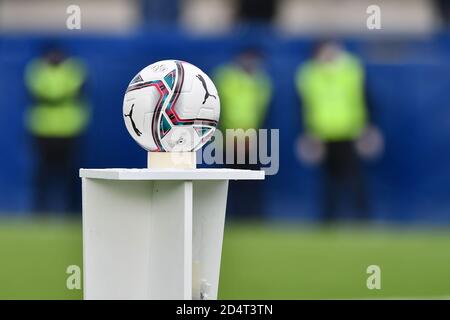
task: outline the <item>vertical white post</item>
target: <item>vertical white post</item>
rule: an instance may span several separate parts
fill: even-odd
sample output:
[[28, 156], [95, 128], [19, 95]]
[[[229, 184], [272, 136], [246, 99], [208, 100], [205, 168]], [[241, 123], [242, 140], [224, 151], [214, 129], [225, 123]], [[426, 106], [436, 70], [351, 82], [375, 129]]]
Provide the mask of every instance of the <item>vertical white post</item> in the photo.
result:
[[[192, 230], [193, 208], [193, 181], [155, 181], [152, 193], [152, 210], [149, 233], [150, 237], [149, 278], [149, 299], [192, 299]], [[196, 152], [148, 152], [147, 159], [147, 166], [151, 169], [165, 169], [169, 168], [186, 169], [196, 168]]]
[[148, 232], [149, 252], [149, 281], [148, 285], [149, 291], [148, 299], [192, 299], [192, 185], [192, 181], [155, 181], [153, 187], [151, 206], [150, 223]]
[[148, 292], [149, 258], [149, 231], [151, 212], [151, 200], [148, 195], [152, 192], [153, 181], [118, 181], [83, 178], [83, 246], [84, 280], [84, 299], [146, 299], [150, 296]]
[[192, 209], [193, 187], [191, 181], [125, 181], [93, 179], [83, 179], [83, 234], [84, 268], [84, 299], [192, 299]]
[[193, 222], [193, 299], [217, 299], [223, 236], [224, 231], [225, 215], [227, 199], [228, 180], [216, 180], [214, 181], [194, 181], [194, 188], [193, 196], [194, 201], [193, 206], [194, 209]]

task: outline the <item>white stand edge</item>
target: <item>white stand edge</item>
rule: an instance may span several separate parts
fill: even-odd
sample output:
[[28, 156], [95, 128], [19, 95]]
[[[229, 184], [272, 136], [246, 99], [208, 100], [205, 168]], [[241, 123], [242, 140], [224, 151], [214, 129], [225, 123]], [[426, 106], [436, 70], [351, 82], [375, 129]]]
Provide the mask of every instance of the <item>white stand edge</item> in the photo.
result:
[[83, 253], [84, 275], [84, 299], [217, 299], [221, 255], [228, 186], [228, 180], [264, 180], [264, 171], [258, 171], [227, 169], [79, 169], [83, 184]]

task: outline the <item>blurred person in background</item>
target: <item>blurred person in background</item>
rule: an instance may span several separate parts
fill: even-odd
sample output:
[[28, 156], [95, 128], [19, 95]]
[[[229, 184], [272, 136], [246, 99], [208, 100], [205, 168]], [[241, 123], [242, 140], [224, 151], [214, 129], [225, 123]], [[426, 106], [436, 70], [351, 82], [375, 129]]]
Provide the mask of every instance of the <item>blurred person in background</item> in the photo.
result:
[[450, 25], [450, 1], [448, 0], [434, 0], [436, 9], [441, 18], [443, 23], [446, 27]]
[[358, 58], [350, 54], [338, 43], [334, 41], [324, 41], [317, 46], [313, 58], [299, 67], [295, 79], [298, 93], [302, 101], [302, 110], [305, 133], [299, 138], [299, 153], [302, 160], [308, 163], [321, 163], [323, 168], [323, 182], [322, 221], [331, 222], [338, 218], [343, 199], [348, 199], [353, 217], [362, 220], [369, 218], [369, 206], [360, 157], [373, 158], [381, 151], [381, 136], [376, 128], [369, 124], [369, 113], [365, 97], [365, 73], [362, 65]]
[[[259, 170], [261, 166], [257, 163], [251, 163], [249, 153], [259, 151], [251, 149], [257, 147], [259, 142], [251, 143], [245, 138], [245, 163], [239, 164], [237, 160], [237, 146], [238, 140], [235, 136], [234, 141], [226, 141], [226, 129], [241, 129], [245, 131], [249, 129], [262, 129], [271, 100], [272, 92], [272, 83], [264, 68], [264, 56], [258, 48], [246, 48], [237, 55], [233, 62], [218, 68], [215, 73], [214, 80], [219, 92], [221, 103], [221, 111], [220, 128], [224, 136], [225, 146], [234, 146], [234, 161], [226, 166], [230, 168]], [[240, 181], [236, 184], [231, 181], [229, 190], [230, 198], [229, 204], [231, 213], [240, 216], [260, 217], [264, 215], [261, 185], [258, 181]], [[248, 201], [251, 197], [254, 201]]]
[[[35, 210], [39, 212], [47, 212], [52, 209], [55, 203], [61, 202], [63, 207], [58, 210], [73, 211], [78, 207], [77, 158], [77, 140], [86, 129], [89, 119], [89, 113], [87, 105], [81, 100], [81, 91], [86, 78], [85, 66], [77, 59], [66, 56], [62, 49], [52, 44], [47, 48], [42, 56], [35, 59], [28, 64], [25, 74], [25, 83], [34, 103], [26, 112], [26, 125], [33, 138], [37, 154], [37, 166], [34, 181]], [[56, 198], [55, 193], [57, 189], [61, 194]], [[62, 197], [63, 201], [56, 201]]]
[[239, 0], [238, 5], [238, 17], [241, 21], [254, 22], [271, 22], [273, 19], [275, 14], [277, 1], [275, 0]]

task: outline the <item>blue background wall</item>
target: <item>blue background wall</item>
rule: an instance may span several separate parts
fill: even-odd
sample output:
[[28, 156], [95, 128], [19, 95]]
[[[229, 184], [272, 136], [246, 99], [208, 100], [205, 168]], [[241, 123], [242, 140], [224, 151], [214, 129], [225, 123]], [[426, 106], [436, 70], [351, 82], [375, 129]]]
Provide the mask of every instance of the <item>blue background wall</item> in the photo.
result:
[[[56, 39], [71, 53], [84, 59], [90, 72], [87, 89], [93, 109], [93, 121], [83, 145], [82, 167], [145, 167], [145, 155], [127, 134], [121, 115], [123, 93], [129, 81], [140, 69], [157, 60], [173, 58], [190, 61], [209, 73], [218, 65], [229, 60], [247, 42], [259, 43], [265, 50], [268, 60], [267, 68], [274, 80], [275, 94], [269, 115], [268, 128], [280, 128], [280, 170], [278, 175], [269, 177], [264, 183], [265, 199], [270, 217], [296, 217], [310, 219], [317, 217], [320, 186], [318, 169], [304, 166], [296, 160], [294, 148], [295, 140], [301, 129], [300, 109], [293, 82], [295, 68], [309, 56], [312, 43], [311, 39], [290, 39], [274, 35], [268, 36], [266, 31], [240, 37], [193, 38], [183, 34], [172, 33], [170, 37], [166, 37], [164, 31], [123, 36], [99, 36], [89, 35]], [[450, 222], [450, 36], [439, 35], [430, 39], [372, 40], [344, 39], [349, 49], [360, 55], [366, 64], [368, 92], [374, 110], [375, 122], [383, 131], [386, 141], [385, 155], [379, 161], [366, 164], [374, 218], [384, 220]], [[16, 214], [27, 212], [31, 204], [31, 183], [34, 161], [31, 140], [23, 126], [23, 112], [30, 101], [23, 84], [23, 73], [26, 63], [38, 54], [45, 43], [56, 38], [36, 36], [0, 36], [0, 211]]]

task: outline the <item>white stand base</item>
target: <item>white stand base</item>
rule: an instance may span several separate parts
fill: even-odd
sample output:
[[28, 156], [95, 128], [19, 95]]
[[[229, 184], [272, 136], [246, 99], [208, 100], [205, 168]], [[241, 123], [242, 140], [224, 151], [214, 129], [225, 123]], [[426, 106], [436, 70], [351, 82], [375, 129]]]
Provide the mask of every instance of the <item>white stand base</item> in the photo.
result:
[[228, 183], [228, 179], [259, 180], [264, 179], [264, 171], [218, 169], [81, 169], [80, 173], [83, 183], [83, 248], [84, 270], [84, 299], [217, 299], [222, 244]]
[[147, 160], [148, 168], [155, 169], [166, 169], [170, 168], [175, 169], [196, 169], [196, 152], [147, 152]]

